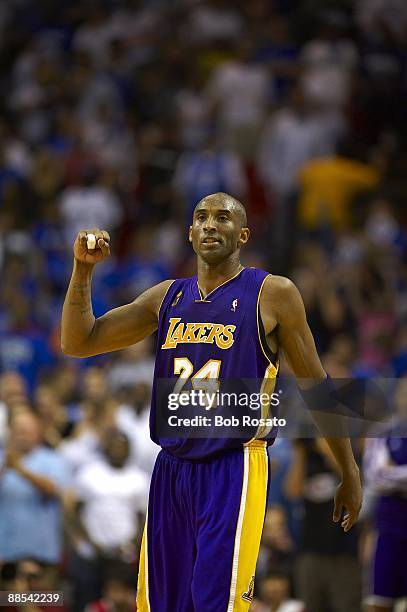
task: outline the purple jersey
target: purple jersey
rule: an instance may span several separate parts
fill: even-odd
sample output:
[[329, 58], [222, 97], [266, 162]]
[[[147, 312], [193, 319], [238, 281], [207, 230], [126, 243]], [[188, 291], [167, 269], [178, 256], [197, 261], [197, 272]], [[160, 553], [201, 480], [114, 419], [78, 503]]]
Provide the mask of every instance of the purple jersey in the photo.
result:
[[380, 437], [367, 439], [365, 448], [364, 467], [366, 483], [371, 492], [377, 497], [376, 514], [376, 520], [377, 528], [382, 532], [388, 532], [406, 538], [407, 534], [407, 523], [406, 519], [407, 507], [407, 438], [390, 437]]
[[[223, 451], [241, 447], [249, 439], [229, 438], [162, 438], [157, 432], [157, 412], [160, 408], [157, 389], [160, 379], [173, 379], [175, 385], [180, 376], [191, 378], [198, 374], [201, 378], [214, 377], [221, 381], [249, 379], [259, 381], [258, 391], [264, 390], [264, 382], [268, 380], [267, 393], [273, 390], [278, 369], [278, 358], [267, 345], [259, 310], [259, 301], [261, 290], [268, 275], [265, 271], [253, 268], [244, 268], [241, 272], [216, 288], [203, 299], [196, 277], [175, 280], [168, 289], [160, 308], [159, 316], [157, 349], [150, 422], [151, 438], [169, 452], [177, 457], [194, 460], [212, 457]], [[263, 437], [264, 429], [261, 436], [259, 431], [256, 437]], [[236, 415], [240, 409], [236, 405]]]
[[373, 563], [371, 583], [371, 590], [367, 602], [373, 605], [381, 605], [391, 607], [396, 599], [407, 596], [407, 574], [405, 568], [405, 555], [407, 547], [407, 438], [396, 437], [397, 428], [386, 437], [368, 438], [366, 441], [364, 463], [366, 485], [377, 498], [375, 513], [377, 536], [376, 548]]

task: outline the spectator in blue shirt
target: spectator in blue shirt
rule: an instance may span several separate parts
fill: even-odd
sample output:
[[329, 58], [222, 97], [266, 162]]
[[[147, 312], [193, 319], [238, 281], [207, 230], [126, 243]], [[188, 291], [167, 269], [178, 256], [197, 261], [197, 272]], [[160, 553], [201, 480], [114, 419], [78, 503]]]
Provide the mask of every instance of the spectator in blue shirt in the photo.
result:
[[50, 564], [58, 564], [61, 559], [62, 535], [62, 511], [60, 497], [69, 479], [68, 469], [62, 457], [55, 451], [42, 446], [40, 424], [35, 414], [28, 411], [16, 414], [10, 423], [10, 433], [6, 450], [0, 453], [0, 558], [6, 562], [14, 562], [24, 558], [31, 558]]

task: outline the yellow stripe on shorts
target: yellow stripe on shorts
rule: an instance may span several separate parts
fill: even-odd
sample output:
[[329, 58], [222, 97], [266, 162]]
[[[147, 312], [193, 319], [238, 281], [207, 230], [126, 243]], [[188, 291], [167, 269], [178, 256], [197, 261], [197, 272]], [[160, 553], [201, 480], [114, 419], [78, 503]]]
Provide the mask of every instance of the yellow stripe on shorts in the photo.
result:
[[137, 612], [151, 612], [150, 607], [149, 598], [148, 575], [148, 557], [147, 534], [147, 529], [148, 515], [146, 519], [143, 533], [139, 564], [139, 568], [137, 592]]
[[266, 505], [268, 470], [268, 459], [265, 441], [256, 440], [244, 445], [244, 472], [240, 508], [236, 532], [229, 600], [227, 612], [245, 612], [249, 610], [253, 595], [254, 577], [264, 520]]

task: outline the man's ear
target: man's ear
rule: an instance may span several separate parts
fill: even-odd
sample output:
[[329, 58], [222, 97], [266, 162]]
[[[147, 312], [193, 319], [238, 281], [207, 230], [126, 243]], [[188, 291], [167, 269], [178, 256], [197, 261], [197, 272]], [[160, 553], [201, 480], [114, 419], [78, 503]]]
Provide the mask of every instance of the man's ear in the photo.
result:
[[188, 235], [189, 242], [192, 242], [192, 226], [190, 226], [189, 229], [189, 237]]
[[242, 228], [241, 231], [240, 236], [238, 240], [238, 246], [241, 247], [245, 245], [248, 241], [250, 236], [250, 232], [249, 228]]

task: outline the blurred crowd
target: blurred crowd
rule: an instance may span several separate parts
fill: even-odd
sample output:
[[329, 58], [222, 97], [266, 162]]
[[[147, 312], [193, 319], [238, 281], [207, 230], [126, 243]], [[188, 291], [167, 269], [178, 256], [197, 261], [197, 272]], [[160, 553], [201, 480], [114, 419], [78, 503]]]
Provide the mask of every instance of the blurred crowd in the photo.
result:
[[[72, 244], [78, 229], [106, 228], [112, 236], [112, 258], [94, 271], [93, 306], [96, 316], [139, 295], [144, 289], [167, 278], [193, 275], [195, 261], [186, 234], [194, 204], [206, 194], [223, 190], [245, 202], [253, 235], [242, 262], [291, 277], [301, 290], [320, 356], [332, 377], [402, 377], [407, 375], [407, 235], [404, 203], [407, 165], [407, 4], [398, 0], [58, 0], [10, 0], [0, 3], [0, 79], [3, 93], [0, 103], [0, 265], [2, 284], [0, 299], [0, 549], [2, 589], [64, 589], [66, 611], [134, 611], [137, 564], [150, 475], [158, 448], [148, 440], [148, 415], [155, 339], [114, 354], [77, 361], [61, 355], [59, 319], [72, 263]], [[270, 450], [274, 477], [255, 587], [254, 612], [301, 612], [341, 612], [360, 611], [372, 554], [372, 500], [368, 505], [361, 528], [344, 539], [330, 523], [331, 500], [339, 475], [324, 445], [280, 439]], [[406, 414], [404, 395], [398, 402]]]

